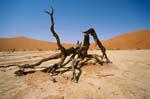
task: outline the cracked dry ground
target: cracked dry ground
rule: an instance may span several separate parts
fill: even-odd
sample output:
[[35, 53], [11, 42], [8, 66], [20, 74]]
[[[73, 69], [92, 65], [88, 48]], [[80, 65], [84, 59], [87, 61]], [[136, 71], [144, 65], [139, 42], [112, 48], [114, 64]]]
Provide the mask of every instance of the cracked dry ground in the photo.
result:
[[[150, 50], [133, 50], [119, 51], [113, 50], [108, 52], [108, 57], [112, 60], [113, 64], [105, 64], [102, 66], [94, 66], [94, 65], [82, 67], [82, 73], [78, 83], [75, 83], [70, 80], [72, 76], [72, 72], [70, 71], [65, 73], [61, 75], [57, 75], [56, 78], [57, 82], [55, 83], [49, 80], [48, 75], [40, 71], [30, 74], [23, 76], [15, 76], [14, 72], [19, 68], [14, 67], [6, 68], [7, 69], [1, 68], [0, 71], [0, 99], [150, 99]], [[0, 52], [0, 65], [15, 64], [20, 64], [31, 63], [35, 62], [40, 59], [56, 53], [55, 51], [27, 51], [23, 52]], [[59, 60], [54, 60], [43, 63], [40, 67], [47, 66], [54, 63]], [[100, 51], [89, 51], [89, 53], [100, 54]], [[41, 68], [36, 68], [39, 69]]]

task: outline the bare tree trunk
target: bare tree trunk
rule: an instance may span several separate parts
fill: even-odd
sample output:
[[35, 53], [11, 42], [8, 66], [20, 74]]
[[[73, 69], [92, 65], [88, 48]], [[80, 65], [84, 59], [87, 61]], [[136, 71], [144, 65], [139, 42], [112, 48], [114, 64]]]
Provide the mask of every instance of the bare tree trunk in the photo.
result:
[[83, 33], [87, 34], [91, 34], [93, 36], [94, 40], [98, 46], [101, 50], [103, 54], [103, 57], [101, 58], [106, 58], [106, 62], [108, 63], [112, 62], [108, 59], [106, 52], [106, 49], [102, 44], [98, 38], [96, 33], [94, 29], [92, 28], [89, 29]]
[[56, 39], [58, 48], [62, 51], [60, 52], [64, 52], [66, 50], [62, 45], [60, 41], [59, 37], [55, 31], [54, 28], [54, 20], [53, 16], [54, 12], [54, 10], [53, 8], [51, 13], [47, 11], [45, 11], [46, 13], [50, 15], [51, 21], [51, 25], [50, 30], [55, 38]]
[[[85, 34], [84, 37], [84, 41], [82, 46], [79, 50], [78, 55], [79, 58], [83, 58], [87, 56], [89, 47], [90, 45], [89, 39], [89, 35], [87, 34]], [[81, 49], [81, 53], [80, 51]]]
[[53, 35], [55, 38], [57, 42], [57, 47], [58, 45], [59, 50], [61, 50], [61, 59], [59, 63], [58, 64], [59, 67], [61, 67], [64, 62], [67, 55], [66, 50], [62, 45], [60, 41], [60, 39], [58, 35], [55, 31], [54, 26], [54, 20], [53, 16], [54, 12], [54, 9], [52, 9], [51, 13], [47, 11], [45, 11], [46, 13], [50, 15], [51, 21], [51, 25], [50, 30]]

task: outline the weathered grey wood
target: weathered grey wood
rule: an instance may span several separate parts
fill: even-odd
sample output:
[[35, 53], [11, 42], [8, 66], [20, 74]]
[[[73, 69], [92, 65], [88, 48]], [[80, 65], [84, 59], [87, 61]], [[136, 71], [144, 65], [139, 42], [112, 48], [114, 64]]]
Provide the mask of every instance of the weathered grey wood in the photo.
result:
[[105, 58], [107, 63], [111, 63], [111, 62], [108, 58], [106, 53], [106, 49], [102, 44], [98, 38], [98, 37], [94, 29], [92, 28], [89, 29], [83, 33], [87, 34], [91, 34], [93, 37], [95, 41], [95, 42], [101, 50], [103, 55], [102, 59]]
[[[20, 70], [16, 71], [15, 74], [19, 76], [21, 76], [27, 74], [25, 71], [26, 68], [30, 68], [34, 69], [34, 68], [39, 66], [42, 63], [51, 60], [60, 58], [60, 61], [52, 65], [41, 70], [42, 71], [48, 73], [49, 77], [49, 79], [53, 81], [54, 82], [56, 82], [56, 80], [52, 78], [53, 75], [57, 75], [58, 74], [60, 69], [62, 68], [66, 68], [64, 66], [71, 62], [72, 62], [71, 66], [66, 70], [68, 70], [72, 69], [72, 73], [73, 77], [72, 80], [76, 82], [78, 82], [77, 81], [79, 77], [77, 77], [76, 69], [80, 70], [78, 75], [80, 75], [82, 71], [81, 70], [80, 68], [83, 67], [80, 65], [87, 65], [89, 61], [89, 63], [95, 64], [97, 63], [103, 65], [103, 61], [102, 61], [98, 58], [101, 56], [95, 55], [90, 55], [89, 56], [88, 51], [90, 44], [90, 39], [89, 35], [90, 33], [93, 37], [95, 41], [101, 50], [103, 54], [102, 56], [102, 60], [105, 58], [108, 64], [110, 61], [107, 56], [106, 54], [106, 50], [104, 46], [102, 44], [98, 38], [96, 33], [94, 29], [91, 28], [84, 32], [84, 37], [83, 44], [78, 42], [76, 47], [72, 47], [67, 49], [62, 45], [58, 34], [55, 32], [54, 25], [55, 25], [54, 20], [54, 10], [53, 8], [51, 12], [45, 11], [50, 17], [51, 22], [50, 29], [50, 30], [52, 34], [55, 38], [57, 43], [58, 48], [61, 52], [40, 60], [40, 61], [37, 62], [33, 64], [27, 64], [19, 66]], [[69, 60], [68, 59], [66, 63], [65, 60], [68, 56], [70, 57]], [[9, 67], [13, 66], [15, 65], [8, 65], [6, 68]], [[0, 66], [0, 68], [5, 68], [5, 67], [4, 66]], [[90, 63], [90, 59], [92, 62]], [[78, 67], [79, 64], [80, 66]], [[94, 58], [94, 62], [93, 60]]]

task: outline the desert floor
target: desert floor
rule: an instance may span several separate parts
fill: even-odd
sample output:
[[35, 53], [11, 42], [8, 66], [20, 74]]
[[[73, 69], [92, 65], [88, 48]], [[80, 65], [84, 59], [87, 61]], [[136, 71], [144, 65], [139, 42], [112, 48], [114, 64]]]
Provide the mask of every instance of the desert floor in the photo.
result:
[[[82, 73], [77, 84], [71, 81], [72, 73], [71, 71], [65, 73], [61, 75], [58, 75], [55, 77], [57, 81], [55, 84], [49, 78], [47, 74], [40, 71], [30, 74], [23, 76], [17, 76], [13, 73], [19, 68], [15, 67], [5, 68], [0, 68], [0, 99], [150, 99], [150, 50], [130, 50], [132, 51], [126, 50], [111, 50], [107, 52], [110, 59], [113, 63], [111, 64], [107, 64], [96, 66], [86, 66], [82, 67]], [[55, 53], [54, 51], [27, 51], [23, 52], [0, 52], [0, 66], [4, 66], [10, 64], [23, 64], [36, 62], [42, 58], [46, 57]], [[49, 65], [56, 62], [60, 60], [49, 61], [44, 63], [40, 65], [40, 67], [47, 66], [51, 66]], [[89, 51], [89, 53], [100, 54], [100, 51]], [[36, 68], [39, 69], [41, 68]]]

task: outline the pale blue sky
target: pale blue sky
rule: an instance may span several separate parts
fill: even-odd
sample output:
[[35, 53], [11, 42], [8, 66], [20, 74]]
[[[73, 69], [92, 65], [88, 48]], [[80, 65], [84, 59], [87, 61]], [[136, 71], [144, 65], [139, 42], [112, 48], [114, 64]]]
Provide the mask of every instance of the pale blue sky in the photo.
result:
[[82, 36], [82, 31], [84, 31], [91, 27], [95, 28], [96, 31], [100, 39], [105, 40], [103, 39], [108, 39], [115, 36], [132, 31], [147, 29], [150, 29], [150, 0], [0, 0], [0, 37], [9, 37], [24, 36], [37, 39], [49, 41], [53, 41], [54, 42], [55, 40], [49, 30], [50, 22], [49, 16], [45, 13], [42, 11], [46, 10], [50, 10], [50, 5], [51, 7], [52, 5], [55, 10], [54, 17], [55, 15], [55, 28], [56, 32], [60, 35], [61, 41], [66, 43], [74, 43], [78, 40], [82, 41], [83, 35]]

